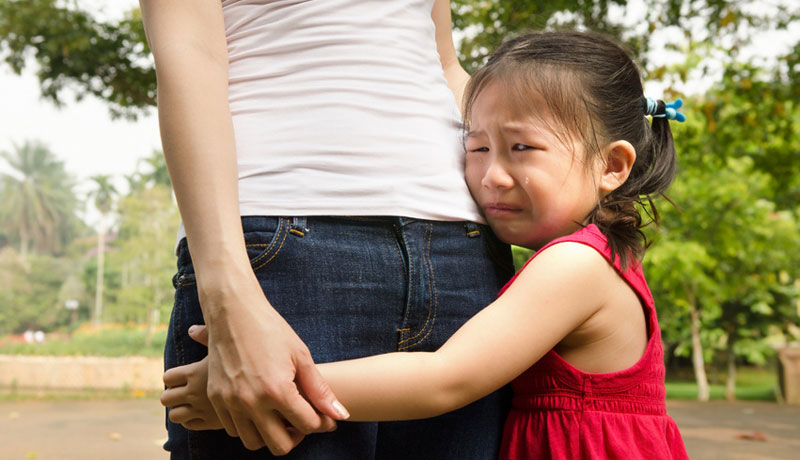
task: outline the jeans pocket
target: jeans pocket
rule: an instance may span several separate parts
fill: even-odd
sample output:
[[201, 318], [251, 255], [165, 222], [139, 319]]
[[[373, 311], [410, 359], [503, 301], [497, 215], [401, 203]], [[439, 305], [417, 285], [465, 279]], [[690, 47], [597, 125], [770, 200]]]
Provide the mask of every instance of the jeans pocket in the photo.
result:
[[245, 226], [244, 236], [247, 253], [253, 271], [256, 272], [264, 267], [274, 260], [284, 246], [290, 229], [287, 220], [282, 217], [271, 218], [263, 225], [254, 226], [248, 225]]
[[[278, 254], [286, 241], [290, 229], [286, 218], [280, 217], [243, 217], [243, 225], [245, 244], [249, 261], [254, 272], [264, 267], [272, 261]], [[178, 271], [173, 280], [173, 284], [176, 288], [195, 284], [196, 280], [193, 266], [185, 237], [180, 243], [178, 249]]]

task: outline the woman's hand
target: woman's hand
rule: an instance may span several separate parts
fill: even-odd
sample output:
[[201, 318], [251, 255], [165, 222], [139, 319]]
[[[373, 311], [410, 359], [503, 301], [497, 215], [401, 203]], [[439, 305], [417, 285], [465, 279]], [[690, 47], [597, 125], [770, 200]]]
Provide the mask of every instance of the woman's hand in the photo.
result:
[[[219, 0], [140, 0], [140, 8], [149, 44], [154, 56], [158, 86], [159, 119], [164, 153], [184, 226], [195, 271], [200, 302], [210, 334], [209, 353], [209, 398], [229, 435], [238, 436], [249, 450], [267, 446], [275, 454], [284, 454], [300, 442], [287, 431], [285, 419], [304, 433], [327, 430], [332, 423], [329, 417], [341, 419], [334, 406], [335, 398], [316, 370], [307, 348], [290, 327], [271, 306], [260, 288], [247, 259], [238, 206], [237, 167], [233, 127], [228, 101], [228, 58], [222, 7]], [[300, 396], [301, 390], [308, 396], [310, 403]]]
[[[281, 316], [269, 305], [256, 280], [254, 288], [243, 286], [227, 295], [202, 299], [204, 311], [217, 313], [207, 316], [209, 353], [208, 364], [208, 396], [226, 432], [232, 436], [239, 436], [247, 449], [256, 449], [266, 445], [274, 455], [286, 454], [301, 441], [306, 433], [331, 431], [336, 427], [333, 419], [344, 420], [348, 415], [317, 370], [306, 346]], [[287, 424], [297, 430], [287, 429]]]

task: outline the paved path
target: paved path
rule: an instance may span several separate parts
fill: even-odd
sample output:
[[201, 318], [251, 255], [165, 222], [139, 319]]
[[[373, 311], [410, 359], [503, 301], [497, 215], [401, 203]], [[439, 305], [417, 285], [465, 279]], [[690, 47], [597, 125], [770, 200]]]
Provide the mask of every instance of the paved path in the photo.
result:
[[[0, 460], [166, 460], [169, 456], [160, 448], [166, 437], [163, 427], [163, 412], [157, 400], [144, 399], [116, 401], [40, 401], [0, 402]], [[768, 403], [732, 403], [714, 402], [706, 404], [671, 400], [667, 406], [682, 432], [691, 458], [695, 460], [792, 460], [800, 458], [800, 406], [780, 406]], [[739, 435], [752, 435], [757, 432], [762, 433], [767, 440], [759, 441], [737, 439]]]
[[[800, 459], [800, 406], [789, 406], [763, 402], [741, 402], [729, 403], [718, 401], [703, 404], [691, 401], [668, 401], [668, 412], [676, 420], [691, 458], [697, 460], [793, 460]], [[747, 440], [740, 437], [760, 438], [759, 434], [763, 435], [763, 440]]]

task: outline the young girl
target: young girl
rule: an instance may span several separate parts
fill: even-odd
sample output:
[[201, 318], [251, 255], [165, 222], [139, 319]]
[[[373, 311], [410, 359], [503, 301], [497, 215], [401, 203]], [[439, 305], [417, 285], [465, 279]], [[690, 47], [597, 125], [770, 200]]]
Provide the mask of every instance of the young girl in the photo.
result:
[[[684, 117], [662, 101], [644, 98], [639, 71], [626, 52], [606, 37], [593, 33], [557, 32], [524, 35], [504, 43], [472, 78], [465, 97], [466, 149], [466, 181], [493, 230], [502, 240], [538, 251], [500, 293], [499, 298], [469, 321], [435, 353], [396, 353], [318, 366], [341, 402], [350, 410], [351, 420], [396, 420], [429, 417], [459, 408], [511, 382], [514, 394], [501, 449], [503, 459], [577, 458], [682, 459], [687, 457], [678, 429], [666, 412], [663, 355], [655, 308], [639, 262], [644, 250], [643, 221], [635, 205], [665, 191], [675, 175], [675, 153], [668, 119]], [[171, 409], [169, 418], [193, 430], [221, 427], [206, 397], [204, 362], [169, 370], [164, 378], [168, 388], [161, 401]]]

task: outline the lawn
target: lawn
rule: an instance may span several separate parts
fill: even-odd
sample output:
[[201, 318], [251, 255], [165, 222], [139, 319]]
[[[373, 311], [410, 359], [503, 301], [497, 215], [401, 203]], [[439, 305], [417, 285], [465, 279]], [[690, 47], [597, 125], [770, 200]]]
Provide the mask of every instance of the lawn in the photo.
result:
[[163, 355], [167, 329], [164, 325], [157, 327], [151, 336], [150, 343], [147, 343], [148, 330], [147, 326], [133, 325], [109, 324], [96, 328], [86, 325], [81, 326], [70, 334], [64, 333], [56, 333], [48, 334], [47, 339], [42, 343], [22, 343], [15, 337], [6, 337], [0, 338], [0, 354], [67, 356], [106, 356], [110, 357], [133, 356], [159, 357]]
[[[737, 374], [736, 398], [740, 400], [752, 400], [777, 401], [777, 374], [773, 368], [765, 367], [739, 367]], [[697, 399], [697, 386], [694, 381], [674, 380], [669, 379], [666, 383], [667, 399]], [[710, 396], [712, 400], [725, 400], [725, 392], [724, 376], [711, 374], [712, 382], [710, 389]]]

